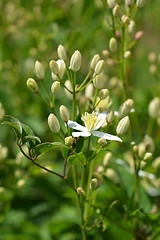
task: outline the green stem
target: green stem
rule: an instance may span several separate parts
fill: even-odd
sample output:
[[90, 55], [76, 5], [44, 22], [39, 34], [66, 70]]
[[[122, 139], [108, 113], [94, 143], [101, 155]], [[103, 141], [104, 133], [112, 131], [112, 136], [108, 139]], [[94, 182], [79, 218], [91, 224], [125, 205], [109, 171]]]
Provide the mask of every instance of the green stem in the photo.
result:
[[48, 90], [44, 81], [42, 81], [43, 86], [47, 94], [49, 102], [52, 102], [50, 94]]
[[50, 105], [42, 96], [39, 92], [37, 93], [38, 95], [42, 100], [43, 101], [50, 107]]
[[150, 117], [147, 129], [147, 134], [151, 136], [152, 134], [155, 121], [156, 120]]
[[79, 85], [78, 91], [81, 91], [81, 89], [87, 82], [90, 75], [93, 71], [92, 69], [91, 69], [86, 77], [80, 86]]

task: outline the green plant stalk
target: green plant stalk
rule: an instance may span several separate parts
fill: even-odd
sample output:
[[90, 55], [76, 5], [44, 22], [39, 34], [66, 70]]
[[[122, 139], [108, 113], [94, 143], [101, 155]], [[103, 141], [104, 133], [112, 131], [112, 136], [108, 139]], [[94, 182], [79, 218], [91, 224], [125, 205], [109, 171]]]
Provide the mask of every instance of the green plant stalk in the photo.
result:
[[78, 91], [81, 91], [81, 89], [87, 82], [90, 75], [93, 71], [92, 69], [91, 69], [84, 80], [80, 86], [79, 85]]
[[44, 81], [42, 81], [42, 84], [47, 94], [49, 102], [51, 103], [52, 101], [50, 94]]

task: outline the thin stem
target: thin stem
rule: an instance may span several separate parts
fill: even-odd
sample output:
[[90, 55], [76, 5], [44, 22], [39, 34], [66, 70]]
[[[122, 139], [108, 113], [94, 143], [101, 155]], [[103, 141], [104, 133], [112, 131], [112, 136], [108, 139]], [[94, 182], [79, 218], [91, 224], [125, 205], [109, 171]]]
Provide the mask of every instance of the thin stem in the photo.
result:
[[79, 85], [78, 91], [81, 91], [81, 89], [87, 82], [90, 75], [93, 71], [92, 69], [91, 69], [86, 77], [80, 86]]
[[49, 103], [45, 100], [39, 92], [37, 93], [40, 98], [50, 107]]

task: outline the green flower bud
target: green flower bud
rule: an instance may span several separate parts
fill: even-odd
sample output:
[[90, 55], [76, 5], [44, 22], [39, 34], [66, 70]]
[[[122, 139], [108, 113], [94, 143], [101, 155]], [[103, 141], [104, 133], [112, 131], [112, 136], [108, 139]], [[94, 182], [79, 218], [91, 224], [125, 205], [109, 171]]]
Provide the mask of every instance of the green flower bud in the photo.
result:
[[102, 89], [99, 93], [99, 98], [102, 100], [109, 96], [109, 90], [107, 89]]
[[82, 187], [78, 187], [77, 190], [78, 195], [85, 197], [85, 192]]
[[107, 145], [107, 143], [106, 139], [102, 138], [99, 138], [98, 143], [99, 145], [103, 147]]
[[61, 87], [60, 82], [58, 81], [56, 81], [52, 84], [51, 88], [51, 92], [54, 94], [56, 94], [60, 91]]
[[141, 159], [145, 158], [144, 157], [145, 152], [146, 154], [146, 147], [145, 142], [144, 144], [143, 142], [139, 144], [138, 147], [138, 154]]
[[98, 62], [100, 58], [99, 54], [98, 54], [94, 55], [94, 57], [92, 59], [90, 66], [91, 69], [93, 70]]
[[70, 61], [70, 69], [75, 72], [77, 72], [81, 67], [82, 62], [82, 58], [81, 54], [77, 49], [73, 54]]
[[133, 147], [133, 152], [136, 154], [138, 154], [139, 150], [138, 146], [136, 145], [134, 146]]
[[32, 92], [37, 93], [38, 93], [38, 89], [39, 90], [38, 86], [36, 82], [33, 78], [29, 78], [27, 81], [27, 86]]
[[35, 70], [37, 77], [41, 80], [43, 80], [45, 75], [44, 68], [42, 64], [43, 63], [41, 63], [38, 61], [36, 61], [35, 66]]
[[96, 75], [99, 75], [103, 70], [104, 66], [104, 62], [105, 61], [101, 60], [99, 61], [98, 61], [95, 67], [95, 71], [94, 71]]
[[145, 154], [143, 160], [146, 161], [150, 161], [152, 158], [152, 153], [148, 152], [146, 153]]
[[94, 191], [98, 188], [98, 180], [95, 178], [94, 177], [91, 181], [90, 186], [91, 190]]
[[159, 117], [160, 115], [160, 98], [157, 97], [155, 98], [149, 103], [148, 110], [150, 117], [155, 119]]
[[65, 49], [64, 46], [60, 45], [59, 44], [57, 51], [59, 59], [61, 59], [65, 61], [66, 63], [67, 58], [67, 54]]
[[65, 139], [65, 145], [69, 146], [73, 146], [73, 144], [77, 141], [71, 136], [67, 137]]
[[145, 2], [145, 0], [137, 0], [136, 4], [138, 8], [140, 8], [144, 6]]
[[64, 122], [68, 122], [69, 118], [70, 118], [68, 109], [63, 105], [61, 105], [60, 108], [60, 115], [62, 119]]
[[117, 50], [117, 40], [115, 38], [111, 38], [109, 44], [109, 48], [112, 53], [116, 52]]
[[128, 128], [130, 124], [130, 120], [128, 116], [124, 117], [124, 118], [119, 121], [121, 122], [119, 122], [117, 127], [116, 130], [117, 135], [121, 135], [125, 134], [128, 129]]
[[116, 172], [112, 169], [111, 168], [107, 168], [105, 174], [106, 177], [111, 180], [116, 184], [119, 182], [119, 177]]
[[112, 123], [112, 122], [114, 118], [114, 112], [111, 108], [110, 110], [108, 110], [106, 117], [106, 121], [108, 124]]
[[106, 167], [107, 167], [112, 158], [112, 154], [113, 153], [109, 152], [105, 154], [103, 162], [103, 166]]
[[54, 133], [58, 133], [60, 130], [60, 126], [59, 122], [57, 118], [54, 114], [50, 114], [48, 118], [48, 123], [50, 130]]
[[96, 76], [93, 80], [93, 84], [96, 89], [102, 89], [104, 84], [104, 77], [103, 73], [101, 73], [97, 75]]
[[112, 12], [114, 17], [118, 17], [120, 14], [120, 7], [121, 6], [117, 5], [113, 8]]

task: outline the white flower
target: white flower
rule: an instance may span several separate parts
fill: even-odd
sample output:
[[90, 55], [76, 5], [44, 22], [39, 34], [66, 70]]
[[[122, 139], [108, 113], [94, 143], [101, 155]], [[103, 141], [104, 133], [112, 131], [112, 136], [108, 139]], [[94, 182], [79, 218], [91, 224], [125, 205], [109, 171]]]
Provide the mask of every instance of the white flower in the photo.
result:
[[84, 123], [85, 127], [81, 125], [74, 121], [69, 120], [68, 123], [68, 127], [72, 128], [79, 131], [80, 132], [72, 132], [72, 136], [75, 137], [80, 137], [78, 136], [87, 137], [91, 136], [91, 134], [97, 137], [102, 138], [109, 140], [119, 141], [123, 142], [122, 141], [119, 137], [113, 135], [98, 131], [95, 130], [99, 129], [102, 126], [105, 121], [106, 117], [106, 114], [103, 112], [98, 115], [94, 112], [92, 112], [92, 115], [86, 112], [84, 113], [86, 114], [82, 115], [82, 119]]

